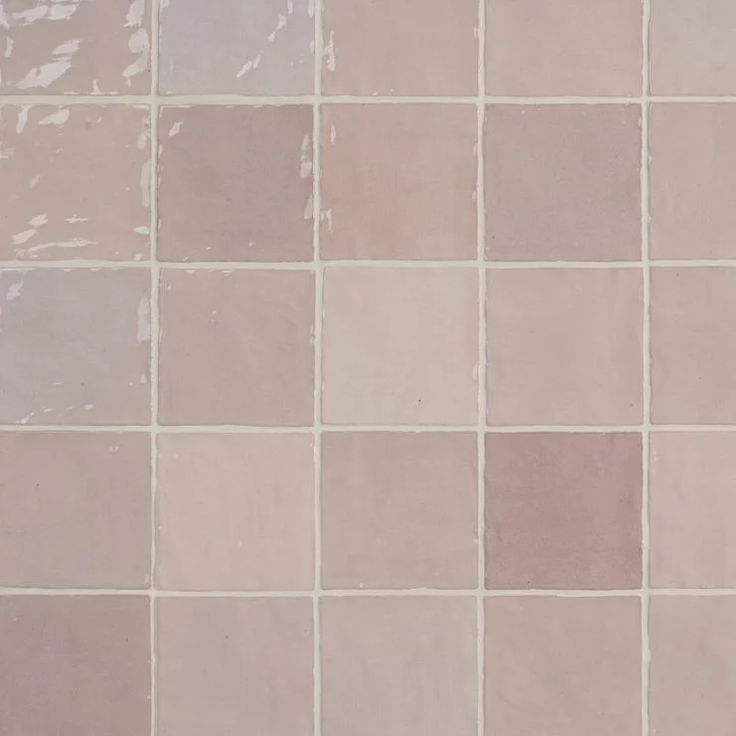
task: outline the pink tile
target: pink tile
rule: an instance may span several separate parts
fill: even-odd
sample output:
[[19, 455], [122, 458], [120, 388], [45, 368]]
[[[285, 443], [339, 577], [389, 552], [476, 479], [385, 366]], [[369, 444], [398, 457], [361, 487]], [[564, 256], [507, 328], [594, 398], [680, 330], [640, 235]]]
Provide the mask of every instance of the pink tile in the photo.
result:
[[150, 657], [149, 602], [147, 597], [95, 596], [19, 596], [0, 596], [0, 639], [3, 643], [0, 661], [0, 720], [3, 732], [9, 736], [55, 736], [104, 734], [108, 736], [128, 736], [147, 733], [150, 725]]
[[184, 590], [221, 590], [312, 589], [314, 574], [314, 497], [313, 438], [307, 435], [174, 435], [159, 436], [157, 511], [157, 576], [160, 587]]
[[221, 271], [207, 270], [191, 271], [164, 269], [162, 276], [161, 294], [160, 383], [160, 420], [166, 424], [310, 425], [313, 420], [314, 372], [313, 341], [314, 305], [314, 274], [302, 271]]
[[322, 108], [321, 213], [321, 252], [326, 259], [475, 259], [477, 251], [477, 234], [475, 192], [477, 173], [477, 110], [471, 105], [434, 105], [430, 115], [426, 105], [327, 105]]
[[376, 736], [403, 736], [409, 732], [429, 736], [475, 736], [477, 727], [476, 613], [474, 600], [470, 598], [408, 597], [342, 597], [321, 599], [322, 659], [322, 715], [324, 736]]
[[313, 682], [312, 605], [309, 599], [220, 599], [165, 598], [157, 600], [157, 714], [156, 733], [160, 736], [232, 736], [236, 734], [267, 734], [271, 736], [311, 735], [313, 719]]
[[670, 259], [711, 259], [736, 257], [736, 210], [733, 205], [736, 188], [736, 148], [733, 144], [733, 132], [736, 125], [736, 106], [729, 104], [699, 104], [653, 104], [650, 111], [650, 163], [649, 180], [650, 202], [650, 247], [653, 258]]
[[0, 270], [0, 294], [4, 295], [0, 336], [0, 354], [13, 357], [0, 362], [0, 424], [146, 424], [150, 416], [150, 275], [142, 269], [106, 269]]
[[490, 423], [497, 425], [627, 425], [640, 423], [642, 418], [642, 324], [643, 318], [642, 275], [639, 269], [612, 269], [565, 269], [497, 270], [489, 272], [487, 305], [488, 335], [488, 414]]
[[640, 602], [637, 598], [615, 597], [598, 599], [539, 597], [486, 599], [485, 725], [487, 735], [520, 736], [543, 733], [570, 736], [640, 736], [641, 704]]
[[164, 93], [231, 93], [257, 95], [291, 95], [312, 93], [314, 73], [314, 1], [308, 0], [219, 0], [215, 3], [203, 3], [198, 0], [172, 0], [161, 3], [160, 24], [159, 90]]
[[492, 105], [487, 109], [485, 148], [487, 258], [494, 260], [526, 261], [567, 260], [578, 261], [639, 260], [641, 251], [640, 176], [641, 156], [640, 107], [635, 105]]
[[487, 434], [486, 439], [486, 586], [495, 589], [625, 589], [640, 587], [642, 566], [641, 539], [642, 465], [641, 435], [633, 433], [602, 434], [557, 432]]
[[148, 94], [151, 86], [150, 38], [151, 32], [151, 3], [147, 0], [128, 0], [111, 4], [73, 0], [4, 0], [0, 26], [0, 41], [4, 49], [4, 57], [0, 62], [0, 91], [6, 94]]
[[322, 585], [329, 588], [471, 588], [477, 585], [477, 438], [471, 433], [439, 433], [327, 432], [322, 437], [321, 535], [322, 557]]
[[736, 273], [728, 268], [656, 268], [651, 273], [652, 418], [654, 422], [668, 424], [716, 424], [736, 421], [736, 383], [733, 366], [736, 362], [736, 334], [732, 328], [736, 316]]
[[139, 260], [148, 256], [150, 233], [150, 119], [146, 108], [131, 106], [70, 105], [66, 106], [39, 105], [25, 106], [1, 105], [0, 110], [0, 205], [6, 214], [0, 221], [0, 257], [7, 259], [90, 259]]
[[545, 0], [534, 2], [520, 2], [516, 0], [486, 0], [486, 92], [496, 95], [538, 96], [619, 96], [640, 94], [642, 83], [642, 4], [640, 0]]
[[463, 424], [477, 422], [478, 303], [477, 272], [468, 269], [344, 268], [326, 269], [324, 283], [323, 367], [323, 420], [329, 423], [399, 424]]
[[478, 26], [478, 5], [476, 0], [459, 0], [449, 3], [438, 0], [373, 0], [369, 2], [347, 3], [342, 0], [326, 0], [323, 4], [323, 23], [324, 49], [322, 70], [323, 92], [332, 95], [474, 95], [477, 91]]
[[164, 261], [311, 261], [313, 252], [312, 109], [305, 106], [227, 107], [223, 106], [163, 107], [159, 124], [160, 155], [159, 162], [159, 255]]

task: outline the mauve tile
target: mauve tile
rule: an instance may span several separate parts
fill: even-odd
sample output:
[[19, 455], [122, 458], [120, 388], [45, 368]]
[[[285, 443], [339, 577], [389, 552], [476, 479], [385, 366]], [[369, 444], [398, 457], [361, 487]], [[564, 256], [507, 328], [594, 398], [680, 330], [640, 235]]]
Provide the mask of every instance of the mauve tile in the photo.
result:
[[150, 661], [149, 602], [147, 597], [95, 596], [34, 596], [0, 596], [0, 639], [3, 643], [0, 658], [0, 718], [3, 734], [10, 736], [128, 736], [148, 733], [150, 726]]
[[37, 105], [1, 105], [0, 110], [0, 204], [5, 214], [0, 220], [0, 257], [7, 259], [90, 259], [138, 260], [148, 256], [150, 231], [150, 174], [151, 162], [149, 113], [145, 108], [133, 106], [71, 105], [67, 106]]
[[0, 423], [25, 424], [146, 424], [150, 418], [150, 274], [142, 269], [100, 269], [0, 270], [0, 294], [4, 295], [0, 323], [0, 353], [7, 358], [0, 362]]
[[234, 736], [238, 734], [261, 734], [271, 736], [311, 735], [313, 719], [313, 648], [312, 601], [307, 599], [162, 598], [156, 604], [157, 635], [156, 728], [157, 736]]

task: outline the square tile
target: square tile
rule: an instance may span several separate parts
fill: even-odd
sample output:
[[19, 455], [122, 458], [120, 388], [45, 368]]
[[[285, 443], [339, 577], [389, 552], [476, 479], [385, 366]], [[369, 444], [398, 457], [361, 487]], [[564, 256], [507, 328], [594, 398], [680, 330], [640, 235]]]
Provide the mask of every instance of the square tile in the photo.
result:
[[469, 105], [411, 105], [327, 105], [322, 108], [321, 211], [321, 252], [324, 259], [475, 259], [477, 252], [476, 197], [477, 161], [477, 110]]
[[308, 435], [188, 435], [160, 435], [158, 445], [157, 538], [157, 580], [160, 587], [181, 590], [221, 590], [312, 589], [314, 576], [314, 462], [313, 439]]
[[731, 0], [652, 0], [650, 28], [651, 82], [652, 93], [660, 95], [736, 95], [736, 54], [733, 41], [736, 30], [736, 7]]
[[0, 713], [5, 733], [14, 735], [57, 736], [61, 734], [123, 736], [148, 733], [150, 725], [150, 659], [149, 600], [142, 596], [19, 596], [0, 596], [0, 639], [3, 643], [0, 661]]
[[474, 588], [477, 583], [477, 436], [469, 433], [440, 433], [328, 432], [322, 436], [322, 485], [321, 489], [322, 585], [328, 588]]
[[202, 106], [198, 107], [166, 107], [162, 109], [159, 125], [160, 152], [159, 163], [159, 257], [172, 261], [308, 261], [313, 255], [312, 109], [305, 106]]
[[30, 433], [0, 432], [0, 467], [4, 468], [0, 485], [0, 586], [57, 587], [144, 588], [150, 583], [151, 516], [150, 465], [150, 435], [141, 433], [34, 432]]
[[651, 601], [649, 625], [651, 657], [649, 695], [650, 733], [671, 736], [690, 736], [695, 733], [706, 733], [710, 736], [729, 736], [733, 731], [733, 704], [736, 699], [736, 638], [733, 634], [736, 617], [736, 597], [654, 596]]
[[626, 589], [640, 587], [642, 574], [641, 510], [642, 496], [642, 442], [640, 433], [553, 433], [507, 433], [486, 435], [486, 587], [493, 589]]
[[150, 418], [150, 275], [142, 269], [107, 269], [0, 270], [0, 294], [4, 294], [0, 338], [0, 354], [14, 358], [0, 361], [0, 424], [147, 424]]
[[478, 0], [459, 0], [449, 3], [438, 0], [373, 0], [369, 2], [347, 3], [342, 0], [325, 0], [323, 12], [324, 61], [322, 67], [323, 93], [334, 95], [475, 95], [477, 90], [478, 46]]
[[323, 367], [323, 420], [329, 423], [388, 424], [468, 424], [477, 422], [478, 314], [478, 274], [471, 269], [333, 268], [325, 270], [324, 287]]
[[408, 732], [430, 736], [474, 736], [477, 731], [476, 603], [473, 598], [407, 597], [340, 597], [321, 599], [322, 658], [322, 711], [324, 736], [376, 736], [405, 736]]
[[658, 587], [673, 588], [736, 588], [736, 538], [734, 531], [736, 500], [733, 493], [736, 476], [736, 434], [729, 432], [654, 432], [651, 436], [649, 516], [650, 520], [650, 568], [652, 584]]
[[521, 2], [517, 0], [486, 0], [486, 90], [488, 94], [526, 96], [631, 96], [640, 94], [642, 85], [642, 0], [542, 0], [535, 2]]
[[736, 317], [736, 271], [728, 268], [654, 268], [651, 274], [652, 418], [654, 422], [666, 424], [714, 424], [736, 422], [736, 380], [733, 369], [736, 359], [736, 334], [732, 328]]
[[139, 260], [148, 257], [150, 234], [150, 185], [151, 153], [149, 112], [143, 107], [116, 105], [25, 106], [1, 105], [0, 110], [0, 203], [5, 215], [0, 221], [0, 256], [4, 259], [79, 259]]
[[159, 89], [163, 93], [225, 93], [259, 95], [287, 95], [312, 94], [314, 86], [314, 0], [219, 0], [215, 3], [203, 3], [199, 0], [164, 0], [161, 5]]
[[641, 252], [641, 211], [640, 178], [641, 154], [640, 107], [635, 105], [492, 105], [487, 108], [485, 145], [486, 253], [488, 259], [507, 261], [606, 261], [639, 260]]
[[10, 94], [149, 94], [151, 85], [150, 35], [151, 31], [151, 3], [147, 0], [129, 0], [109, 4], [76, 0], [4, 0], [0, 24], [0, 42], [5, 50], [4, 57], [0, 62], [0, 92]]
[[161, 283], [160, 392], [159, 420], [166, 424], [311, 425], [313, 420], [314, 373], [313, 336], [314, 314], [314, 275], [305, 271], [221, 271], [207, 270], [191, 271], [164, 269]]
[[486, 599], [485, 723], [487, 735], [522, 736], [541, 733], [569, 736], [639, 736], [641, 732], [641, 656], [639, 599], [632, 597], [590, 598], [514, 597]]
[[650, 251], [653, 258], [670, 259], [712, 259], [736, 257], [736, 211], [733, 206], [736, 189], [736, 148], [733, 144], [733, 132], [736, 127], [736, 104], [668, 104], [651, 104], [649, 125], [650, 153], [649, 188], [650, 224]]
[[289, 736], [312, 733], [313, 713], [313, 651], [312, 602], [308, 599], [161, 598], [157, 602], [157, 718], [156, 733], [160, 736], [231, 736], [235, 734], [267, 734], [271, 736]]
[[488, 414], [490, 423], [497, 425], [629, 425], [642, 422], [642, 330], [643, 314], [642, 275], [640, 269], [564, 269], [494, 270], [488, 273], [487, 321], [488, 337]]

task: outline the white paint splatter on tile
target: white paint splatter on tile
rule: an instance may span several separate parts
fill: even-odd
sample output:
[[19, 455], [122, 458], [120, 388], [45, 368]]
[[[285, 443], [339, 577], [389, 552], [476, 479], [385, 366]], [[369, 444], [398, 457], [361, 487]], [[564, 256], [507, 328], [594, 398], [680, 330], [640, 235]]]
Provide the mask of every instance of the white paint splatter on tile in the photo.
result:
[[24, 130], [27, 123], [28, 117], [28, 113], [30, 109], [30, 105], [25, 105], [20, 108], [18, 114], [16, 126], [16, 132], [18, 135], [22, 134]]
[[173, 137], [179, 134], [183, 125], [183, 121], [177, 121], [173, 123], [168, 132], [169, 137]]
[[311, 138], [309, 134], [305, 134], [301, 143], [300, 150], [300, 178], [305, 179], [311, 177], [312, 167], [312, 161], [309, 153]]
[[70, 116], [70, 112], [68, 108], [60, 108], [59, 110], [46, 116], [39, 121], [38, 125], [53, 125], [62, 126], [67, 122]]
[[24, 280], [21, 280], [14, 283], [9, 286], [6, 295], [6, 301], [10, 302], [14, 300], [20, 296], [21, 291], [24, 284]]
[[150, 341], [151, 334], [150, 313], [150, 300], [146, 297], [142, 297], [138, 305], [137, 312], [137, 332], [136, 337], [138, 342], [141, 343]]
[[336, 61], [334, 41], [334, 31], [330, 31], [328, 43], [325, 46], [323, 52], [323, 56], [326, 66], [329, 71], [334, 72], [336, 68]]

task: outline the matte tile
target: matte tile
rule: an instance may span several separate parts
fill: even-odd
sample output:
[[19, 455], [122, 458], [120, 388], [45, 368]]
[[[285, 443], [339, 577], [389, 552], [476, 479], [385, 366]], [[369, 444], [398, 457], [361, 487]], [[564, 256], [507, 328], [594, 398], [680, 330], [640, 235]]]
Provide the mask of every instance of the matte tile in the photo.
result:
[[314, 369], [313, 345], [314, 303], [314, 274], [301, 271], [189, 271], [164, 269], [162, 276], [161, 294], [160, 381], [160, 420], [166, 424], [310, 425], [313, 421]]
[[652, 584], [658, 587], [683, 588], [736, 587], [736, 537], [734, 533], [736, 502], [733, 492], [736, 479], [736, 434], [728, 432], [654, 432], [651, 437], [649, 516], [650, 520], [650, 568]]
[[326, 270], [324, 283], [323, 370], [323, 419], [329, 423], [400, 424], [463, 424], [477, 422], [478, 304], [477, 273], [466, 269], [334, 268]]
[[312, 733], [313, 694], [312, 671], [313, 659], [312, 602], [308, 599], [163, 598], [157, 601], [157, 735], [162, 736], [230, 736], [243, 733], [288, 736]]
[[733, 704], [736, 699], [736, 638], [733, 633], [736, 616], [736, 597], [721, 597], [654, 596], [651, 601], [649, 628], [651, 654], [649, 696], [650, 733], [671, 736], [690, 736], [694, 733], [706, 733], [710, 736], [729, 736], [733, 731]]
[[403, 736], [409, 732], [431, 736], [472, 736], [477, 731], [476, 613], [473, 598], [405, 597], [322, 598], [321, 604], [322, 654], [322, 711], [324, 736], [376, 736]]
[[729, 95], [736, 94], [736, 54], [733, 41], [736, 30], [736, 6], [729, 0], [652, 0], [650, 27], [651, 89], [655, 95]]
[[200, 107], [164, 107], [159, 124], [160, 151], [159, 166], [159, 257], [173, 261], [311, 261], [313, 252], [312, 109], [306, 106], [235, 107], [204, 106]]
[[540, 597], [486, 599], [485, 723], [487, 735], [522, 736], [543, 733], [558, 736], [639, 736], [641, 715], [640, 603], [637, 598], [616, 597], [595, 599]]
[[0, 18], [0, 41], [4, 49], [4, 58], [0, 60], [0, 92], [10, 94], [148, 94], [151, 86], [150, 35], [151, 31], [151, 3], [147, 0], [126, 0], [122, 2], [105, 3], [76, 0], [4, 0]]
[[325, 0], [323, 9], [324, 47], [322, 71], [323, 92], [332, 95], [473, 95], [477, 93], [478, 27], [478, 6], [476, 0], [459, 0], [449, 3], [438, 0], [365, 0], [349, 3], [339, 0]]
[[198, 0], [164, 0], [161, 5], [161, 15], [159, 88], [162, 93], [224, 93], [259, 95], [285, 95], [312, 94], [314, 86], [314, 0], [219, 0], [213, 3], [203, 3]]
[[495, 589], [623, 589], [640, 587], [642, 574], [641, 532], [642, 466], [641, 434], [636, 433], [554, 433], [490, 433], [486, 437], [486, 586]]
[[7, 359], [0, 361], [0, 424], [147, 424], [150, 417], [150, 278], [148, 272], [139, 269], [11, 270], [0, 270], [0, 292], [3, 296], [0, 353]]
[[128, 736], [147, 733], [150, 725], [150, 657], [149, 602], [147, 597], [93, 596], [0, 596], [0, 639], [3, 643], [0, 659], [0, 720], [7, 735], [57, 736], [71, 734], [78, 736]]
[[672, 424], [716, 424], [736, 421], [736, 377], [732, 368], [736, 362], [736, 334], [732, 328], [736, 317], [736, 272], [726, 268], [692, 268], [684, 269], [662, 268], [652, 270], [651, 283], [652, 420], [657, 423]]
[[0, 586], [55, 587], [144, 588], [150, 583], [150, 552], [151, 546], [150, 435], [141, 433], [81, 433], [44, 432], [24, 433], [2, 432], [0, 436], [0, 466], [3, 470], [0, 480]]
[[606, 261], [639, 260], [641, 251], [640, 177], [641, 153], [640, 109], [638, 105], [492, 105], [487, 108], [485, 150], [487, 257], [492, 260], [531, 261]]
[[313, 438], [307, 435], [174, 435], [159, 436], [157, 511], [157, 576], [160, 587], [181, 590], [219, 590], [312, 589], [314, 574], [314, 479]]
[[139, 260], [148, 256], [150, 233], [150, 121], [147, 109], [133, 106], [51, 105], [16, 106], [3, 104], [0, 108], [0, 203], [5, 215], [0, 221], [0, 256], [4, 259], [90, 259]]
[[321, 211], [321, 251], [324, 258], [350, 259], [475, 259], [477, 251], [477, 234], [475, 192], [477, 173], [477, 110], [471, 105], [433, 105], [430, 115], [426, 105], [327, 105], [322, 108]]
[[650, 151], [649, 187], [650, 197], [650, 251], [653, 258], [670, 259], [712, 259], [736, 257], [736, 210], [733, 206], [736, 189], [736, 150], [733, 132], [736, 127], [736, 104], [656, 104], [651, 106], [649, 127]]
[[642, 330], [643, 312], [642, 275], [639, 269], [537, 269], [533, 270], [495, 270], [488, 273], [487, 317], [488, 321], [488, 414], [490, 423], [498, 425], [638, 425], [642, 419]]
[[327, 432], [322, 437], [321, 537], [322, 547], [322, 585], [329, 588], [474, 588], [477, 584], [477, 437], [469, 433], [426, 433]]
[[640, 0], [543, 0], [536, 2], [521, 2], [517, 0], [486, 0], [486, 90], [488, 94], [531, 96], [613, 96], [640, 95], [642, 86], [642, 4]]

